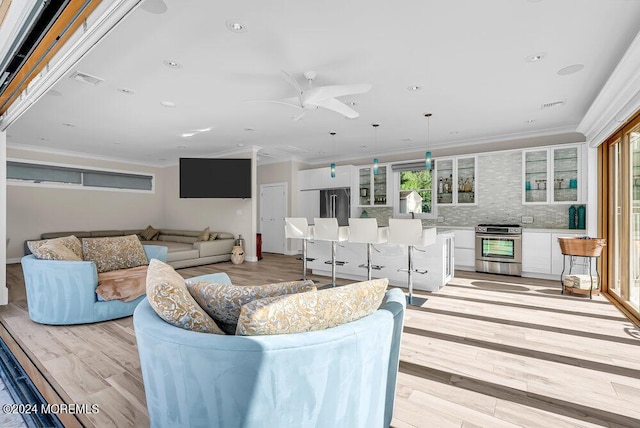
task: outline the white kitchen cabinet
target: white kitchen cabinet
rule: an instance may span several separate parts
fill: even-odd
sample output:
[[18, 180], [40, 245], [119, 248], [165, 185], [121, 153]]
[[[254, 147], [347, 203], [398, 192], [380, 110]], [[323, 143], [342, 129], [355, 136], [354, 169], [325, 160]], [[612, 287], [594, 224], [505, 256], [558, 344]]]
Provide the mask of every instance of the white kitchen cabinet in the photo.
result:
[[523, 231], [522, 236], [522, 272], [549, 274], [551, 273], [551, 234], [544, 232], [529, 232]]
[[463, 270], [475, 270], [475, 230], [467, 230], [458, 229], [454, 230], [454, 246], [455, 250], [454, 252], [455, 268]]
[[574, 204], [583, 202], [584, 182], [581, 176], [582, 166], [581, 146], [575, 145], [566, 145], [540, 149], [527, 150], [523, 151], [523, 177], [522, 181], [523, 191], [523, 204]]
[[477, 201], [476, 194], [477, 190], [475, 177], [477, 169], [477, 157], [473, 156], [438, 159], [436, 161], [436, 171], [435, 175], [437, 192], [437, 203], [441, 205], [476, 205]]
[[336, 188], [343, 187], [347, 187], [351, 188], [353, 167], [352, 165], [344, 165], [336, 167], [335, 177], [331, 177], [331, 171], [330, 167], [325, 167], [298, 171], [298, 182], [300, 190], [310, 190]]

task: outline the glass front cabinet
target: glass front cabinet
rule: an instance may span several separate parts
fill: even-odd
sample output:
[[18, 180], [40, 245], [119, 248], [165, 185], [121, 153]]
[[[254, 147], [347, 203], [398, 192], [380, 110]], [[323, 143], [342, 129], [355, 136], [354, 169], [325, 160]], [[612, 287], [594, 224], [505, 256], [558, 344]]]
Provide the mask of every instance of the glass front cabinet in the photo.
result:
[[542, 149], [523, 151], [523, 204], [564, 204], [581, 202], [581, 153], [580, 146], [567, 146]]
[[477, 168], [477, 159], [474, 155], [470, 157], [461, 157], [436, 159], [436, 174], [435, 174], [437, 193], [437, 203], [440, 205], [470, 205], [477, 204], [476, 191], [476, 183], [475, 176]]
[[371, 167], [358, 168], [359, 197], [358, 195], [359, 206], [384, 206], [388, 205], [387, 199], [388, 191], [388, 165], [379, 165], [377, 174], [374, 173], [374, 169]]

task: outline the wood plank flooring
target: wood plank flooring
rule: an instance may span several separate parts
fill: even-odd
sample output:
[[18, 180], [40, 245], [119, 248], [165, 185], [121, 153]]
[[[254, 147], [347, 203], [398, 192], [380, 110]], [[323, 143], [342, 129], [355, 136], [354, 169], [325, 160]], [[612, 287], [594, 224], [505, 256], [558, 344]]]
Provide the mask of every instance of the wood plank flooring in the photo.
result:
[[[640, 331], [602, 295], [591, 300], [583, 296], [560, 295], [559, 282], [457, 271], [455, 280], [438, 292], [414, 294], [427, 300], [420, 306], [410, 306], [406, 314], [393, 427], [640, 427]], [[0, 322], [35, 369], [29, 372], [31, 377], [42, 377], [37, 381], [57, 402], [99, 404], [99, 413], [76, 415], [78, 425], [101, 427], [142, 427], [149, 426], [142, 379], [131, 317], [113, 321], [79, 326], [43, 326], [29, 320], [20, 265], [8, 265], [7, 270], [10, 304], [0, 308]], [[234, 283], [245, 285], [292, 280], [300, 277], [300, 263], [291, 256], [265, 254], [260, 262], [237, 265], [222, 263], [178, 270], [185, 278], [215, 272], [227, 272]], [[72, 426], [77, 422], [67, 417], [65, 424]], [[310, 276], [325, 284], [328, 278]]]

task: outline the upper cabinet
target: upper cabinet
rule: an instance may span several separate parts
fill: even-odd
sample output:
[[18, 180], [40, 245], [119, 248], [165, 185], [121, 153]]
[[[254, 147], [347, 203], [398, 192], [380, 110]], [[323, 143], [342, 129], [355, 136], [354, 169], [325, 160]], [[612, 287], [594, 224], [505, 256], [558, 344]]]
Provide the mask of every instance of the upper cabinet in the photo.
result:
[[436, 159], [436, 174], [435, 174], [437, 193], [437, 203], [440, 205], [472, 205], [477, 204], [476, 189], [476, 182], [475, 178], [477, 169], [477, 158], [474, 156], [463, 156], [465, 157], [443, 158]]
[[342, 165], [335, 168], [335, 177], [331, 177], [331, 171], [330, 167], [326, 167], [313, 169], [303, 170], [298, 171], [299, 189], [304, 190], [326, 189], [330, 188], [351, 187], [351, 181], [353, 166], [351, 165]]
[[523, 204], [543, 204], [554, 203], [563, 204], [578, 203], [582, 202], [581, 155], [580, 146], [565, 146], [523, 151]]
[[358, 202], [358, 206], [386, 206], [388, 203], [388, 173], [389, 169], [387, 165], [378, 165], [377, 175], [372, 167], [364, 167], [358, 168], [358, 187], [359, 191]]

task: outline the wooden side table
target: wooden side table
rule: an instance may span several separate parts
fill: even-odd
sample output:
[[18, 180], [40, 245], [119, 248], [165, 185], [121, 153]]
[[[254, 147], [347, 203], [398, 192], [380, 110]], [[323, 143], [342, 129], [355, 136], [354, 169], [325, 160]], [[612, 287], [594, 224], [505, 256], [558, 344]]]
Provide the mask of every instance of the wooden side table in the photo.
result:
[[[584, 294], [589, 294], [589, 298], [592, 299], [593, 291], [593, 277], [592, 262], [595, 258], [596, 264], [595, 266], [597, 281], [596, 295], [599, 294], [601, 287], [601, 280], [598, 268], [598, 258], [600, 257], [603, 247], [606, 246], [606, 240], [601, 238], [578, 238], [560, 237], [558, 240], [563, 258], [563, 268], [560, 279], [561, 283], [561, 294], [564, 294], [565, 288], [571, 293]], [[588, 259], [589, 286], [588, 290], [573, 287], [565, 287], [564, 278], [564, 274], [566, 267], [566, 259], [569, 255], [569, 275], [571, 275], [575, 259], [575, 257], [582, 257]]]

